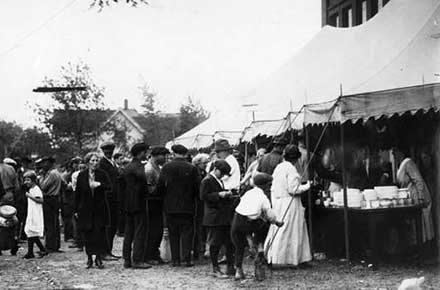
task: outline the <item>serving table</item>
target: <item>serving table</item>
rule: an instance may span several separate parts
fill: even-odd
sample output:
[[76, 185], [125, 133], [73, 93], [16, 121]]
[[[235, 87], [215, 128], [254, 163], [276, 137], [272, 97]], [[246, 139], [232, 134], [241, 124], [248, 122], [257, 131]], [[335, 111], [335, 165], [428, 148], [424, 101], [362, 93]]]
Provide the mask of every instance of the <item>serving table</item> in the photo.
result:
[[[420, 263], [423, 240], [422, 242], [422, 214], [423, 204], [418, 204], [416, 205], [412, 205], [384, 208], [348, 208], [349, 221], [355, 221], [357, 220], [365, 222], [368, 226], [368, 234], [369, 244], [371, 251], [371, 263], [374, 269], [378, 269], [379, 257], [377, 234], [378, 226], [381, 222], [393, 220], [397, 218], [401, 220], [414, 220], [416, 227], [417, 257], [417, 263]], [[329, 207], [319, 206], [314, 209], [326, 213], [331, 213], [343, 215], [344, 207]]]

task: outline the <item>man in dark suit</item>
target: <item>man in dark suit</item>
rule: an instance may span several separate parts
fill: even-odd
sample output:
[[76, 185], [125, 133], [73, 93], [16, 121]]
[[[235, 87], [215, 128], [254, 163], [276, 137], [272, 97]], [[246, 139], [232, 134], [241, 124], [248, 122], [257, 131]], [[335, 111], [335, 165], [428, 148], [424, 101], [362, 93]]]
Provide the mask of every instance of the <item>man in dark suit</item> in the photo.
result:
[[[231, 191], [226, 191], [223, 184], [222, 177], [230, 174], [231, 168], [229, 164], [224, 160], [217, 160], [214, 164], [214, 170], [203, 179], [200, 186], [200, 197], [204, 202], [204, 212], [203, 225], [207, 227], [208, 235], [208, 241], [210, 248], [210, 255], [213, 268], [213, 276], [219, 278], [226, 278], [230, 275], [235, 275], [233, 254], [234, 248], [230, 235], [230, 231], [233, 213], [233, 206], [234, 200]], [[227, 271], [225, 275], [219, 268], [218, 258], [219, 252], [222, 245], [226, 247]]]
[[152, 267], [143, 262], [144, 256], [146, 229], [146, 207], [147, 181], [142, 161], [146, 160], [146, 153], [148, 146], [144, 143], [137, 143], [131, 149], [131, 153], [133, 157], [132, 161], [126, 166], [124, 173], [124, 188], [125, 192], [123, 202], [123, 209], [126, 215], [126, 220], [123, 247], [124, 268], [132, 268], [146, 269]]
[[148, 162], [145, 166], [145, 172], [148, 184], [147, 205], [146, 203], [148, 219], [145, 258], [146, 262], [153, 265], [162, 264], [163, 262], [160, 256], [159, 248], [162, 240], [163, 232], [163, 202], [157, 191], [157, 184], [161, 169], [166, 160], [166, 156], [170, 153], [166, 147], [153, 147], [151, 151], [151, 156]]
[[196, 201], [198, 197], [200, 180], [197, 168], [186, 160], [188, 149], [181, 145], [173, 145], [171, 149], [176, 157], [172, 161], [164, 165], [160, 174], [157, 186], [157, 190], [159, 194], [163, 199], [163, 205], [169, 232], [171, 251], [173, 266], [180, 266], [180, 239], [182, 242], [182, 257], [183, 261], [187, 267], [193, 266], [191, 259], [191, 251], [193, 242], [194, 228], [194, 220]]
[[101, 159], [99, 163], [99, 168], [105, 172], [106, 172], [109, 177], [111, 184], [111, 189], [107, 193], [107, 197], [110, 219], [109, 225], [106, 229], [106, 255], [102, 258], [105, 260], [114, 260], [120, 258], [112, 254], [113, 244], [114, 237], [115, 237], [119, 221], [119, 193], [118, 176], [119, 174], [118, 169], [115, 163], [112, 159], [113, 153], [116, 145], [112, 142], [104, 142], [100, 147], [104, 155]]

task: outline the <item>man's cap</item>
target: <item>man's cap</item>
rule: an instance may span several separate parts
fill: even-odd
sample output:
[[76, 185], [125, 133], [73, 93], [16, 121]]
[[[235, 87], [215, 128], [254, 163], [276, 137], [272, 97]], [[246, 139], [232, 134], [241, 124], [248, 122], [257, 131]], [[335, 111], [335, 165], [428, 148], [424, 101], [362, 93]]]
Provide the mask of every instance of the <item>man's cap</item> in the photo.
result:
[[30, 171], [26, 171], [23, 175], [23, 179], [28, 178], [29, 178], [34, 181], [37, 179], [37, 175], [35, 171], [33, 170], [28, 170]]
[[161, 146], [157, 146], [152, 148], [151, 153], [152, 156], [165, 155], [169, 154], [171, 152], [166, 148]]
[[216, 160], [214, 163], [214, 168], [219, 169], [222, 174], [226, 175], [230, 175], [231, 167], [225, 160]]
[[226, 139], [219, 139], [215, 141], [214, 146], [214, 150], [217, 152], [228, 151], [232, 149], [231, 145], [229, 143]]
[[130, 151], [133, 156], [139, 155], [138, 154], [142, 151], [147, 151], [148, 147], [148, 145], [143, 142], [142, 142], [133, 145]]
[[46, 156], [44, 157], [43, 157], [35, 161], [36, 166], [37, 165], [47, 161], [48, 162], [53, 163], [55, 162], [55, 158], [51, 156]]
[[184, 155], [188, 153], [188, 149], [184, 146], [180, 144], [176, 144], [171, 147], [171, 149], [172, 151], [177, 154]]
[[286, 158], [293, 159], [299, 159], [297, 158], [301, 157], [301, 153], [296, 145], [287, 145], [287, 146], [284, 151], [284, 155]]
[[14, 166], [18, 165], [17, 164], [17, 162], [11, 158], [7, 158], [9, 157], [3, 159], [3, 163]]
[[253, 178], [253, 182], [255, 186], [262, 186], [270, 182], [272, 182], [273, 178], [272, 176], [266, 173], [257, 173]]
[[72, 163], [80, 163], [82, 160], [82, 158], [78, 156], [73, 157], [70, 161]]
[[283, 136], [279, 136], [274, 138], [273, 143], [275, 145], [281, 145], [283, 146], [288, 144], [289, 143], [287, 139]]
[[117, 146], [115, 146], [114, 142], [110, 141], [106, 141], [102, 143], [100, 147], [103, 150], [115, 150], [113, 149]]

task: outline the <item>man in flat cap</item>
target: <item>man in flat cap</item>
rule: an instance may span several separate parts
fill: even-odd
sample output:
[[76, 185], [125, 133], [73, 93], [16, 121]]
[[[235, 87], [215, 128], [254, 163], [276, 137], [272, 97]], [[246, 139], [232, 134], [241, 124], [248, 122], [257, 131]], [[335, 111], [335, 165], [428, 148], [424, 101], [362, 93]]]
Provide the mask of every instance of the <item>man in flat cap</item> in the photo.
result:
[[147, 182], [143, 162], [146, 158], [146, 154], [148, 147], [145, 143], [136, 143], [131, 149], [131, 153], [133, 157], [132, 161], [127, 165], [123, 174], [124, 180], [123, 210], [125, 213], [126, 224], [125, 226], [123, 248], [124, 268], [132, 268], [145, 269], [152, 267], [143, 262], [144, 258], [146, 229], [146, 208]]
[[232, 153], [233, 149], [229, 143], [226, 139], [220, 139], [214, 142], [214, 149], [216, 153], [218, 158], [224, 160], [228, 163], [231, 168], [230, 175], [223, 177], [224, 186], [226, 190], [238, 191], [240, 187], [240, 178], [241, 176], [239, 163]]
[[[234, 199], [232, 197], [232, 192], [226, 189], [222, 180], [223, 176], [229, 176], [231, 169], [230, 165], [224, 160], [218, 160], [214, 162], [214, 170], [209, 173], [202, 181], [200, 187], [200, 198], [204, 203], [204, 210], [203, 225], [207, 227], [208, 237], [208, 242], [210, 249], [210, 256], [213, 269], [213, 275], [217, 278], [226, 278], [231, 275], [234, 275], [234, 260], [233, 262], [234, 248], [230, 236], [230, 228], [232, 220]], [[224, 245], [226, 249], [227, 270], [226, 274], [220, 270], [218, 259], [220, 248]]]
[[198, 198], [200, 181], [198, 171], [196, 167], [187, 161], [187, 157], [188, 149], [182, 145], [173, 145], [171, 149], [175, 157], [172, 161], [164, 165], [160, 174], [157, 187], [158, 194], [163, 198], [163, 204], [167, 222], [169, 233], [173, 266], [181, 266], [180, 240], [182, 244], [182, 259], [187, 267], [193, 266], [191, 256], [194, 231], [194, 219], [196, 204]]
[[[282, 135], [281, 137], [276, 137], [273, 141], [273, 148], [271, 152], [264, 155], [261, 160], [257, 168], [257, 172], [265, 173], [271, 175], [272, 175], [277, 165], [283, 162], [283, 156], [282, 156], [284, 149], [288, 143], [286, 137], [285, 139]], [[265, 194], [269, 194], [269, 198], [270, 200], [270, 191], [269, 191]]]
[[60, 227], [58, 215], [59, 215], [61, 192], [63, 180], [58, 170], [54, 168], [55, 160], [53, 157], [47, 156], [49, 157], [44, 157], [36, 161], [36, 165], [41, 168], [41, 172], [39, 184], [43, 194], [43, 206], [44, 220], [46, 248], [47, 252], [60, 252]]
[[162, 200], [157, 191], [157, 184], [162, 166], [166, 163], [166, 157], [170, 152], [166, 147], [153, 147], [151, 151], [151, 156], [145, 167], [145, 171], [148, 189], [147, 202], [148, 223], [147, 230], [145, 259], [148, 264], [159, 264], [164, 263], [160, 257], [159, 249], [163, 234], [163, 209]]
[[106, 239], [107, 245], [106, 254], [103, 258], [103, 260], [114, 260], [119, 258], [112, 253], [113, 248], [113, 244], [114, 238], [116, 234], [119, 222], [120, 207], [119, 202], [119, 172], [117, 167], [115, 163], [112, 158], [115, 147], [115, 143], [108, 141], [103, 143], [100, 147], [103, 153], [103, 157], [101, 158], [99, 164], [99, 168], [105, 172], [108, 176], [111, 183], [111, 190], [107, 192], [107, 198], [110, 216], [110, 221], [109, 225], [106, 229]]

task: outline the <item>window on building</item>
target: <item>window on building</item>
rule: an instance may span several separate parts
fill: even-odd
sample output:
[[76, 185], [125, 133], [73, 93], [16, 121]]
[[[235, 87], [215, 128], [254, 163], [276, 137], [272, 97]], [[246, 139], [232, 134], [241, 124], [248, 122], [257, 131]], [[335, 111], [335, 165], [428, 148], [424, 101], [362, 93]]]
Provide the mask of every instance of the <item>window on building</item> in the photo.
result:
[[372, 0], [370, 6], [371, 4], [371, 17], [372, 17], [377, 14], [378, 10], [379, 0]]
[[338, 13], [333, 13], [335, 14], [330, 15], [328, 20], [328, 24], [335, 27], [339, 27], [339, 17]]
[[342, 10], [342, 23], [341, 27], [349, 27], [353, 26], [352, 19], [352, 14], [353, 12], [351, 7], [347, 7]]
[[367, 1], [365, 0], [361, 2], [361, 23], [365, 23], [367, 20]]

